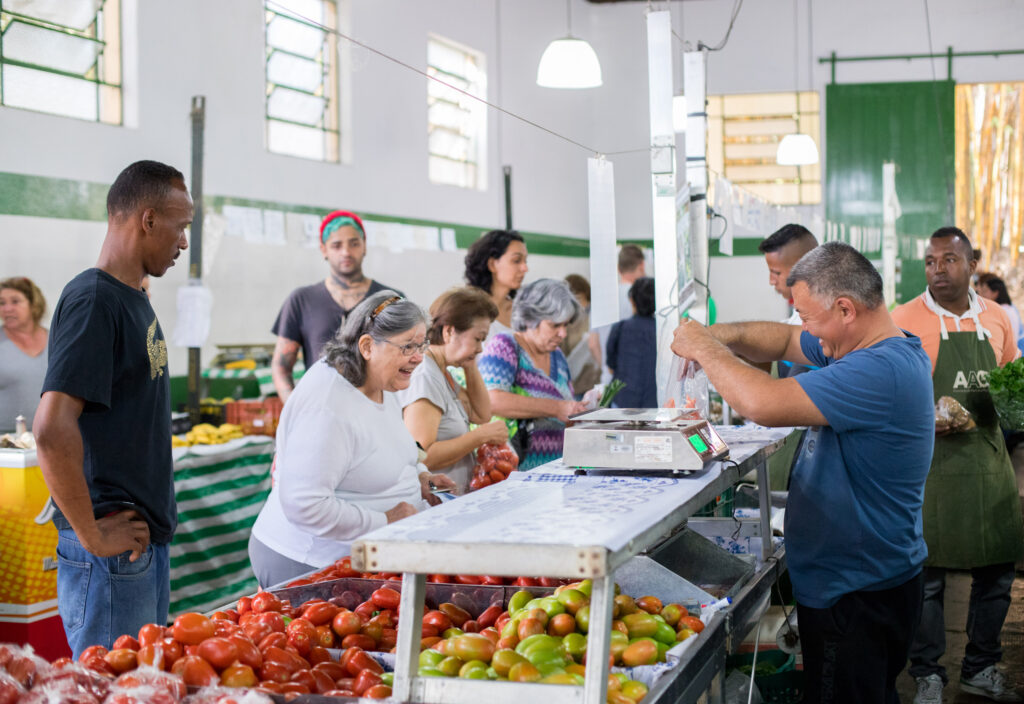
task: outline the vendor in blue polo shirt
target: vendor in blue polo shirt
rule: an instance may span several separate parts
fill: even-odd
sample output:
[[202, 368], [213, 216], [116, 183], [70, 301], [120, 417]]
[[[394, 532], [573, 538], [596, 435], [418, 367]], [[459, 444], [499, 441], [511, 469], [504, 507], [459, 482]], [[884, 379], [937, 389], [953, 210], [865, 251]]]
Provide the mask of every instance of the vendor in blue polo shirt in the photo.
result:
[[[798, 607], [806, 682], [805, 702], [898, 702], [894, 681], [904, 667], [921, 604], [921, 569], [927, 553], [922, 531], [922, 503], [933, 447], [934, 417], [930, 361], [917, 338], [898, 329], [884, 305], [881, 277], [865, 257], [846, 244], [832, 241], [808, 252], [793, 266], [787, 281], [804, 326], [759, 322], [716, 325], [708, 328], [686, 321], [676, 330], [672, 350], [679, 356], [699, 363], [725, 401], [745, 417], [766, 426], [809, 426], [792, 473], [785, 525], [788, 562]], [[738, 359], [737, 354], [754, 362], [786, 361], [821, 367], [795, 377], [776, 380]]]

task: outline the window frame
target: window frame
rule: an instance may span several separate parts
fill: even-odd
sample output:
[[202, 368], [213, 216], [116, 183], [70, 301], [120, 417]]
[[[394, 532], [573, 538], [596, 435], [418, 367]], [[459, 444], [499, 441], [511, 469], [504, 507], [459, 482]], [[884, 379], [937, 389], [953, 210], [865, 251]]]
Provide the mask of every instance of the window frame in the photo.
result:
[[[124, 90], [122, 0], [101, 0], [92, 19], [84, 29], [78, 29], [55, 21], [18, 12], [4, 7], [4, 0], [0, 0], [0, 107], [23, 110], [108, 125], [123, 126], [125, 117]], [[41, 72], [92, 84], [95, 88], [96, 110], [93, 118], [31, 106], [9, 104], [6, 93], [7, 88], [3, 73], [6, 66]], [[101, 45], [91, 66], [81, 74], [51, 66], [10, 58], [4, 54], [4, 36], [13, 24], [23, 24], [42, 30], [93, 42]]]
[[[462, 104], [444, 96], [450, 89], [432, 80], [428, 80], [427, 91], [427, 179], [432, 185], [449, 186], [478, 191], [487, 191], [487, 151], [488, 113], [485, 105], [472, 98], [465, 98], [473, 103], [473, 108], [465, 108]], [[464, 82], [466, 92], [482, 100], [487, 100], [487, 77], [486, 56], [484, 52], [436, 33], [429, 33], [427, 37], [426, 73], [448, 83]], [[431, 47], [433, 43], [472, 58], [476, 65], [480, 78], [474, 82], [470, 77], [431, 64]], [[435, 123], [431, 117], [431, 108], [438, 102], [450, 104], [456, 109], [464, 112], [475, 127], [476, 134], [470, 134], [446, 124]], [[459, 159], [443, 153], [432, 151], [431, 138], [435, 131], [444, 131], [470, 143], [467, 152], [473, 152], [469, 158]], [[458, 183], [438, 177], [433, 173], [432, 162], [434, 158], [450, 163], [463, 165], [463, 173], [466, 183]], [[441, 91], [442, 95], [432, 94], [432, 89]], [[473, 178], [468, 178], [471, 168]]]

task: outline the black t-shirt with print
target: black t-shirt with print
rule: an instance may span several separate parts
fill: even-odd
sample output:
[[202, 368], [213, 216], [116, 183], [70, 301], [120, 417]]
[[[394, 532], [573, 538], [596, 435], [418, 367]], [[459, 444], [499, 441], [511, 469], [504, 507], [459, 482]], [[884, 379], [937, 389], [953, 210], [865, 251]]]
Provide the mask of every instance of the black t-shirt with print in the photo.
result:
[[[164, 544], [171, 541], [177, 522], [171, 449], [169, 379], [165, 338], [146, 294], [95, 268], [79, 274], [65, 288], [56, 307], [49, 334], [49, 364], [42, 392], [58, 391], [86, 401], [79, 423], [83, 444], [83, 467], [96, 517], [134, 507], [149, 523], [151, 543]], [[58, 509], [54, 522], [59, 529], [71, 527]]]

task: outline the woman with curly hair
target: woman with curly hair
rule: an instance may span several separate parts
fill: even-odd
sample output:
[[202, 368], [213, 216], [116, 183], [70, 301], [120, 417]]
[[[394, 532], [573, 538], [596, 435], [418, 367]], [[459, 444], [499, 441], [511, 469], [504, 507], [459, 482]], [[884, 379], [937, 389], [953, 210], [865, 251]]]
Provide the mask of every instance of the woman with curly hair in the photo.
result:
[[511, 333], [511, 317], [513, 300], [528, 270], [527, 261], [528, 252], [523, 238], [518, 232], [510, 230], [494, 230], [487, 233], [471, 245], [465, 258], [465, 278], [468, 284], [487, 292], [498, 309], [498, 316], [490, 326], [488, 340], [497, 333]]

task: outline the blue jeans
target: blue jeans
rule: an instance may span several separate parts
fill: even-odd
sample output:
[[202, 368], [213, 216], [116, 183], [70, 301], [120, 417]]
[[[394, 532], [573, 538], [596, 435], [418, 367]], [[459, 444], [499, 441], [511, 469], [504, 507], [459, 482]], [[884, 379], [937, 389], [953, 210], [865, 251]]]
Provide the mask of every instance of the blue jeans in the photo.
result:
[[129, 561], [129, 551], [113, 557], [100, 558], [86, 551], [72, 530], [59, 530], [57, 549], [58, 562], [57, 579], [58, 610], [62, 619], [68, 642], [76, 660], [84, 649], [92, 645], [102, 645], [110, 649], [114, 640], [122, 634], [136, 635], [141, 627], [148, 623], [167, 624], [170, 587], [168, 546], [150, 544], [145, 553], [134, 562]]

